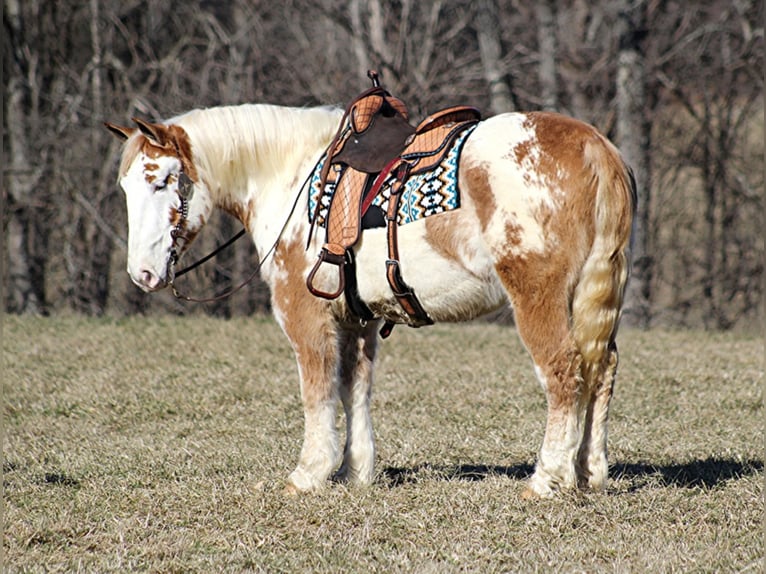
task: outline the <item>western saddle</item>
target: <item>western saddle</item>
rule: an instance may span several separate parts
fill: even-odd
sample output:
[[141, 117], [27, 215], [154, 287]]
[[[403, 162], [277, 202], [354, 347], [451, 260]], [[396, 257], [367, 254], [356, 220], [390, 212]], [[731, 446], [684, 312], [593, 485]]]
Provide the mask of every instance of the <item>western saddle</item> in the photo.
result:
[[[385, 226], [387, 230], [388, 258], [386, 262], [386, 275], [393, 293], [409, 318], [408, 325], [415, 327], [434, 324], [413, 291], [401, 277], [397, 235], [397, 218], [402, 190], [409, 177], [429, 171], [439, 165], [458, 134], [481, 119], [480, 111], [470, 106], [449, 107], [428, 117], [415, 128], [410, 123], [407, 109], [403, 102], [381, 87], [378, 74], [372, 70], [367, 73], [374, 85], [354, 99], [346, 109], [338, 130], [324, 155], [319, 186], [323, 193], [327, 185], [334, 185], [334, 191], [325, 220], [326, 238], [316, 263], [307, 278], [307, 288], [316, 296], [333, 300], [344, 292], [351, 311], [365, 322], [376, 317], [359, 296], [357, 289], [353, 247], [359, 239], [363, 228]], [[326, 292], [314, 286], [315, 274], [324, 263], [339, 266], [339, 278], [336, 291]], [[391, 188], [385, 217], [370, 211], [371, 204], [384, 187], [384, 182]], [[390, 333], [394, 324], [387, 320], [380, 332], [385, 339]], [[311, 238], [321, 205], [321, 199], [312, 218]]]

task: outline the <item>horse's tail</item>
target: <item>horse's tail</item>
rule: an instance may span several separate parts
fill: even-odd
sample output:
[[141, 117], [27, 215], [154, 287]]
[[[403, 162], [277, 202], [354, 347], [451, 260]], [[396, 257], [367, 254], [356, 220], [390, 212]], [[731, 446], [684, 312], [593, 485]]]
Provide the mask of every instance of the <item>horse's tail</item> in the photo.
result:
[[574, 339], [586, 366], [596, 367], [603, 361], [616, 334], [629, 272], [629, 249], [632, 221], [636, 206], [636, 193], [635, 180], [629, 167], [625, 164], [616, 148], [602, 136], [587, 142], [584, 149], [585, 168], [591, 171], [593, 184], [596, 189], [594, 213], [595, 234], [590, 252], [584, 264], [574, 293], [572, 305], [572, 323]]

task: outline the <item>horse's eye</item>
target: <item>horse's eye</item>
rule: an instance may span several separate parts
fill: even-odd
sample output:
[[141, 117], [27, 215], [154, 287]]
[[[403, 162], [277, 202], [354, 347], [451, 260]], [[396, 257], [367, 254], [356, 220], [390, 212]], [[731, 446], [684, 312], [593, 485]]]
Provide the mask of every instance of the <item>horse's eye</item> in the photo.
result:
[[155, 192], [161, 191], [167, 188], [170, 179], [170, 175], [169, 175], [162, 181], [157, 181], [155, 184]]

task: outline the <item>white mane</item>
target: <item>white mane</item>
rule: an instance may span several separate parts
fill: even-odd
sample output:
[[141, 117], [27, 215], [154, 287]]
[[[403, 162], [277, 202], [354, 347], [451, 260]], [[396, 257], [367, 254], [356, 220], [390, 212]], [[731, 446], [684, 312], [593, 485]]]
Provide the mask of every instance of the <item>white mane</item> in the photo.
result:
[[290, 167], [297, 168], [301, 161], [325, 147], [336, 132], [343, 110], [329, 107], [295, 108], [263, 104], [244, 104], [237, 106], [225, 106], [194, 110], [171, 119], [167, 123], [180, 125], [188, 133], [192, 146], [195, 163], [202, 174], [209, 174], [224, 187], [241, 184], [253, 168], [263, 175], [272, 176], [281, 172], [292, 176]]

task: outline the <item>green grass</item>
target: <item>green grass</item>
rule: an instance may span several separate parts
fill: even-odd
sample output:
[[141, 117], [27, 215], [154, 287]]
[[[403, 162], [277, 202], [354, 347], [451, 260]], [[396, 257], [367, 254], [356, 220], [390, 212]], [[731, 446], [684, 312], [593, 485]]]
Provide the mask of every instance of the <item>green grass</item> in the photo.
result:
[[6, 317], [3, 328], [4, 478], [4, 561], [8, 572], [757, 572], [763, 568], [763, 339], [745, 335], [696, 332], [623, 332], [620, 336], [622, 359], [610, 424], [610, 482], [604, 494], [570, 494], [554, 500], [522, 501], [519, 496], [533, 466], [544, 426], [545, 402], [526, 355], [512, 328], [481, 324], [398, 330], [382, 345], [373, 402], [378, 450], [378, 479], [370, 489], [334, 485], [317, 494], [288, 498], [281, 493], [285, 478], [297, 460], [302, 434], [302, 413], [293, 354], [273, 321], [256, 318], [221, 321], [207, 318], [45, 319]]

